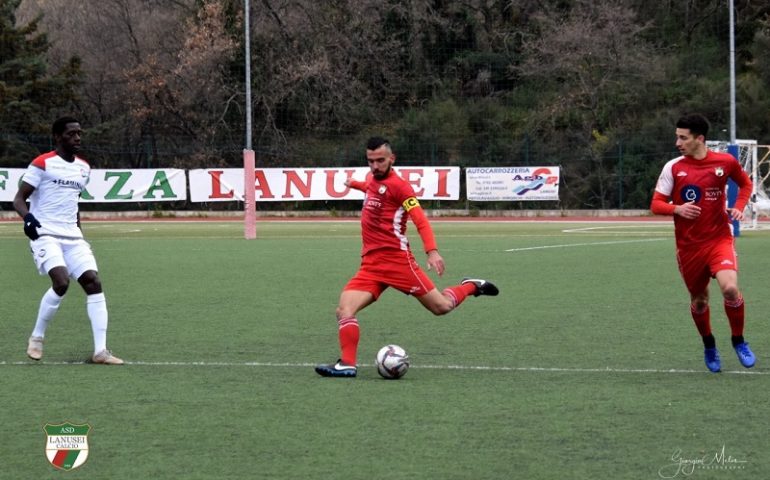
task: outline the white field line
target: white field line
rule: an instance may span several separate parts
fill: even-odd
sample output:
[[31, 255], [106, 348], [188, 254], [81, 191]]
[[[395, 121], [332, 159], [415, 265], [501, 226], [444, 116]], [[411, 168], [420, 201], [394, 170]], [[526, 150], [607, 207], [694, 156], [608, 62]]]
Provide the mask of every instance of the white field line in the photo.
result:
[[[713, 375], [706, 370], [680, 369], [649, 369], [617, 368], [610, 367], [598, 368], [527, 367], [484, 366], [458, 365], [411, 365], [416, 369], [475, 371], [504, 372], [557, 373], [584, 373], [588, 374], [599, 373], [638, 374], [696, 374]], [[167, 362], [155, 361], [126, 361], [126, 366], [173, 367], [247, 367], [270, 368], [306, 368], [315, 367], [316, 363], [266, 362], [218, 362], [196, 361], [171, 361]], [[52, 362], [43, 361], [33, 363], [29, 361], [0, 361], [0, 366], [71, 366], [88, 365], [88, 362], [78, 361], [66, 362], [68, 361]], [[770, 371], [756, 370], [732, 370], [720, 372], [724, 374], [751, 375], [770, 375]], [[374, 364], [359, 364], [360, 367], [374, 367]]]
[[673, 235], [673, 224], [671, 224], [669, 230], [649, 230], [650, 227], [660, 227], [660, 224], [655, 225], [621, 224], [616, 225], [606, 225], [586, 227], [572, 228], [563, 229], [562, 233], [589, 233], [612, 234], [620, 235], [624, 234], [639, 235]]
[[536, 250], [559, 248], [568, 248], [584, 246], [614, 245], [619, 244], [639, 243], [646, 242], [653, 242], [667, 240], [666, 238], [651, 238], [647, 239], [641, 239], [617, 241], [595, 242], [589, 242], [568, 244], [550, 245], [516, 248], [503, 250], [507, 252], [514, 252]]

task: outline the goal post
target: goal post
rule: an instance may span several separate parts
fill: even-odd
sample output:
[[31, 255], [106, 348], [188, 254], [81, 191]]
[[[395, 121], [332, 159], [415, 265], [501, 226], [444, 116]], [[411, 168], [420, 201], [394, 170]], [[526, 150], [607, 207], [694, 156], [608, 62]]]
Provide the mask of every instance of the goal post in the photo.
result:
[[[770, 145], [759, 145], [756, 140], [736, 139], [737, 153], [732, 152], [752, 180], [753, 192], [748, 205], [749, 213], [746, 220], [741, 224], [742, 228], [755, 229], [759, 228], [758, 217], [770, 215], [770, 197], [767, 192], [770, 188]], [[707, 141], [708, 148], [721, 152], [727, 152], [730, 145], [728, 141]]]

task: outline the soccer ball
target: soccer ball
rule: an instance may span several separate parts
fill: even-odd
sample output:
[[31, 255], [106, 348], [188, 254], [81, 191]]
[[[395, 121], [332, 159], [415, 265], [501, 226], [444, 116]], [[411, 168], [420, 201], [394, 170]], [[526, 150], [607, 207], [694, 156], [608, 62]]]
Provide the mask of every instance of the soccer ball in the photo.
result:
[[378, 372], [384, 379], [398, 379], [405, 375], [410, 365], [409, 357], [403, 348], [397, 345], [386, 345], [379, 350], [376, 356], [376, 364]]

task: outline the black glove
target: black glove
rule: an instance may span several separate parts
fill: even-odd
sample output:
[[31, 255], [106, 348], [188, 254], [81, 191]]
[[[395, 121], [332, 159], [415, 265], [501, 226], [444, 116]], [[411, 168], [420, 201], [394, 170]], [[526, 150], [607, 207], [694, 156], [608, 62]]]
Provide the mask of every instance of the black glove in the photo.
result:
[[38, 239], [40, 235], [38, 234], [37, 229], [42, 226], [32, 213], [27, 213], [24, 217], [24, 234], [32, 240]]

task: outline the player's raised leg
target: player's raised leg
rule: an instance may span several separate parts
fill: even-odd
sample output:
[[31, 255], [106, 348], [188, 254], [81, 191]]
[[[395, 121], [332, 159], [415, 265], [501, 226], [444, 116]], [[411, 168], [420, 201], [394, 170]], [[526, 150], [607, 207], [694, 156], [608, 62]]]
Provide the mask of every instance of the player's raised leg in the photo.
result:
[[459, 285], [447, 287], [441, 293], [435, 288], [426, 294], [417, 298], [426, 308], [436, 315], [442, 315], [448, 313], [456, 308], [463, 303], [468, 296], [488, 295], [493, 296], [498, 295], [499, 291], [497, 287], [489, 281], [478, 279], [472, 279], [464, 278]]

